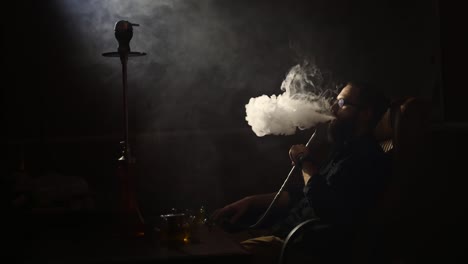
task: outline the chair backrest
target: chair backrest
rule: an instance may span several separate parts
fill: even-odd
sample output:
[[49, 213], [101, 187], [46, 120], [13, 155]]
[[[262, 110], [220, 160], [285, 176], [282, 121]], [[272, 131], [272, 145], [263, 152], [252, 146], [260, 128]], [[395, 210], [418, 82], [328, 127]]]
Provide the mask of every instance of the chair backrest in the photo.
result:
[[405, 98], [394, 100], [387, 111], [379, 122], [375, 130], [376, 139], [382, 142], [391, 138], [394, 141], [404, 140], [408, 138], [408, 136], [415, 136], [419, 137], [419, 134], [422, 130], [427, 129], [428, 121], [428, 117], [427, 102], [417, 97], [405, 97]]
[[399, 109], [399, 104], [392, 104], [385, 113], [382, 118], [377, 125], [374, 133], [376, 138], [379, 142], [384, 152], [389, 153], [393, 150], [394, 143], [394, 139], [393, 130], [395, 118], [398, 113]]
[[381, 143], [382, 148], [390, 155], [393, 163], [393, 174], [387, 183], [387, 188], [382, 198], [382, 207], [386, 210], [390, 207], [400, 207], [404, 195], [405, 189], [411, 181], [417, 177], [422, 162], [425, 140], [428, 129], [428, 114], [426, 102], [416, 97], [411, 97], [398, 100], [393, 102], [387, 113], [382, 119], [376, 129], [376, 137]]
[[369, 257], [370, 244], [375, 243], [375, 237], [378, 236], [385, 241], [386, 252], [379, 252], [389, 258], [394, 258], [398, 259], [401, 252], [401, 247], [399, 239], [401, 234], [407, 212], [404, 211], [408, 209], [409, 192], [412, 184], [420, 179], [421, 167], [425, 158], [424, 152], [425, 136], [428, 129], [429, 120], [428, 109], [426, 102], [417, 97], [409, 97], [393, 101], [390, 107], [376, 127], [375, 134], [383, 149], [392, 158], [393, 168], [392, 176], [387, 182], [385, 191], [382, 196], [377, 209], [370, 217], [369, 221], [375, 230], [369, 232], [379, 232], [371, 234], [364, 232], [360, 236], [355, 246], [360, 263], [367, 263], [362, 257]]

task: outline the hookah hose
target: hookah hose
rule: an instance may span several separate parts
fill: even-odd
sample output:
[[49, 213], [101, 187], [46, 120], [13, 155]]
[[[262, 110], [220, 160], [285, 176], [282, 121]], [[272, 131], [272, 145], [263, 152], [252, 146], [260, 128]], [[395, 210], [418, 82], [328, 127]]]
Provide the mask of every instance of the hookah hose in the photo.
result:
[[[272, 209], [275, 205], [280, 196], [283, 191], [284, 188], [287, 184], [291, 176], [296, 170], [297, 167], [299, 167], [298, 165], [294, 165], [291, 169], [284, 182], [277, 193], [276, 194], [269, 206], [264, 213], [257, 221], [256, 223], [248, 227], [248, 229], [254, 229], [258, 227], [267, 217], [270, 214]], [[306, 144], [306, 147], [308, 147], [315, 137], [317, 132], [316, 128], [314, 132]], [[299, 159], [301, 162], [304, 157], [300, 157]]]

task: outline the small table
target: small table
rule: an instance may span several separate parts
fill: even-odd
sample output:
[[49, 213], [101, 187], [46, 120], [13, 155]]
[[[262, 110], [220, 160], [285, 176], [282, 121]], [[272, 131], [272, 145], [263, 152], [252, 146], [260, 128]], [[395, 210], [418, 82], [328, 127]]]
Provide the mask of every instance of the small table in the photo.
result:
[[[176, 248], [168, 248], [162, 245], [156, 240], [141, 238], [126, 239], [109, 235], [107, 231], [100, 231], [95, 227], [90, 229], [85, 223], [74, 228], [69, 226], [49, 225], [33, 232], [29, 232], [21, 241], [21, 249], [17, 255], [18, 259], [23, 263], [224, 263], [250, 263], [250, 255], [235, 241], [226, 233], [217, 227], [209, 228], [205, 226], [200, 226], [200, 242], [186, 244]], [[36, 225], [36, 229], [42, 225]]]

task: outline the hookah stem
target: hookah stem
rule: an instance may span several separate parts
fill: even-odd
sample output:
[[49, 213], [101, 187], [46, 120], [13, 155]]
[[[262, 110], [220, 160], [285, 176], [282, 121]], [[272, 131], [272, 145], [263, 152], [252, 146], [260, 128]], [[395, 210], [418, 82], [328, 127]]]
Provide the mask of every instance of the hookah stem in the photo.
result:
[[[124, 127], [124, 161], [126, 168], [127, 177], [131, 177], [134, 175], [130, 175], [130, 166], [132, 166], [132, 162], [130, 154], [129, 134], [128, 115], [128, 91], [127, 76], [127, 72], [128, 52], [120, 52], [120, 58], [122, 66], [123, 95], [123, 105]], [[145, 222], [142, 214], [139, 207], [136, 203], [137, 200], [132, 200], [132, 203], [135, 203], [131, 205], [137, 212], [138, 217], [143, 224]], [[131, 188], [134, 188], [133, 183]], [[133, 197], [131, 199], [137, 199]]]
[[[250, 229], [254, 229], [258, 227], [267, 217], [271, 212], [272, 209], [283, 191], [284, 188], [287, 184], [292, 174], [296, 171], [297, 165], [294, 165], [291, 169], [284, 182], [277, 193], [276, 194], [269, 206], [264, 213], [258, 220], [256, 223], [248, 227]], [[306, 144], [306, 148], [308, 146], [314, 138], [316, 134], [317, 130], [316, 129]]]
[[128, 91], [127, 82], [127, 71], [128, 53], [126, 52], [121, 52], [120, 54], [120, 58], [122, 65], [122, 70], [123, 92], [123, 106], [124, 128], [124, 158], [128, 164], [129, 160], [130, 162], [130, 154], [128, 128], [128, 110], [127, 89]]

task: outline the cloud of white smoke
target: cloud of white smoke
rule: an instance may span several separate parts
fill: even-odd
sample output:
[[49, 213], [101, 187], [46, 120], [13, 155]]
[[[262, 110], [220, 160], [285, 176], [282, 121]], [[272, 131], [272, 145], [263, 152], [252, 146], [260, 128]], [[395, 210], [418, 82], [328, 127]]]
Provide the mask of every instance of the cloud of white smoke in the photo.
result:
[[246, 119], [248, 123], [257, 136], [261, 137], [267, 135], [291, 135], [295, 133], [297, 129], [307, 129], [312, 127], [319, 123], [328, 121], [332, 119], [330, 100], [334, 91], [327, 88], [323, 76], [320, 71], [315, 65], [306, 63], [305, 65], [297, 65], [291, 68], [281, 86], [282, 94], [269, 96], [265, 95], [251, 99], [246, 106]]

